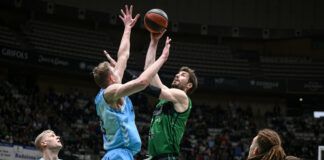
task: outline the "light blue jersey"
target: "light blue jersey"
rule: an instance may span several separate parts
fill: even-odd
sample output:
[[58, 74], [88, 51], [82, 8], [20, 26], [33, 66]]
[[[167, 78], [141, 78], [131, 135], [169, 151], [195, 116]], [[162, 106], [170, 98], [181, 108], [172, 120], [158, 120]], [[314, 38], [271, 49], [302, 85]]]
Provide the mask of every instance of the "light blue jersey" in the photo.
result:
[[124, 98], [124, 104], [121, 110], [115, 110], [110, 107], [106, 102], [103, 95], [105, 89], [101, 89], [97, 95], [95, 99], [96, 108], [97, 114], [100, 118], [100, 123], [103, 134], [104, 149], [108, 151], [108, 153], [113, 150], [122, 148], [123, 149], [127, 149], [131, 151], [131, 155], [134, 155], [141, 150], [141, 142], [139, 134], [137, 128], [135, 124], [135, 116], [132, 103], [130, 99], [126, 95]]

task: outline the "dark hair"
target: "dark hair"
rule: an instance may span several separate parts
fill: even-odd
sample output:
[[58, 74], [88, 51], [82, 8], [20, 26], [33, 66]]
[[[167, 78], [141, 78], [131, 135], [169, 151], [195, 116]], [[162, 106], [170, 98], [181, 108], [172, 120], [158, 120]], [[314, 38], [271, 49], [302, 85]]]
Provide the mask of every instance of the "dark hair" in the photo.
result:
[[252, 156], [254, 157], [250, 157], [247, 159], [251, 159], [270, 160], [284, 160], [285, 158], [285, 153], [281, 145], [281, 140], [278, 134], [274, 131], [270, 129], [264, 129], [259, 131], [257, 136], [256, 143], [257, 145], [259, 150], [258, 155]]
[[98, 66], [94, 68], [92, 74], [93, 72], [94, 79], [97, 85], [101, 88], [105, 88], [109, 85], [108, 82], [108, 78], [111, 73], [111, 72], [109, 68], [110, 64], [107, 62], [101, 62]]
[[181, 67], [179, 71], [183, 71], [188, 73], [189, 75], [189, 81], [187, 82], [192, 83], [192, 88], [190, 88], [187, 92], [188, 95], [192, 94], [197, 88], [198, 86], [198, 81], [194, 70], [189, 68], [189, 67], [184, 66], [182, 67]]

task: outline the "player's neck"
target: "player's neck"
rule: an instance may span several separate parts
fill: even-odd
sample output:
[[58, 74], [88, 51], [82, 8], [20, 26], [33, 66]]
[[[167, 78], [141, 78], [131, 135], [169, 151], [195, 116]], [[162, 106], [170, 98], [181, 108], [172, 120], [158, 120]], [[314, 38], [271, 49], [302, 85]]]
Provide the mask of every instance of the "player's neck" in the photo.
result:
[[45, 150], [43, 153], [43, 157], [41, 157], [45, 160], [58, 160], [58, 156], [59, 150]]

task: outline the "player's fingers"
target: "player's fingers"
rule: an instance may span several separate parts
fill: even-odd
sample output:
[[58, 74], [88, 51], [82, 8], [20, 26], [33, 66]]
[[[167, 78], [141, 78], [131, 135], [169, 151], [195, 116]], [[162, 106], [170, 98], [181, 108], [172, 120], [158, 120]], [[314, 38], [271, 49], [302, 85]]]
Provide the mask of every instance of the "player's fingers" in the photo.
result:
[[115, 66], [116, 62], [113, 58], [110, 57], [110, 55], [109, 55], [111, 64], [114, 66]]
[[124, 18], [126, 16], [124, 11], [121, 9], [121, 12]]
[[137, 21], [139, 17], [139, 15], [138, 13], [133, 21], [132, 20], [131, 26], [134, 26]]
[[170, 36], [167, 36], [166, 43], [167, 44], [169, 44], [171, 41], [172, 40], [168, 37]]
[[139, 19], [140, 15], [141, 14], [137, 14], [134, 19], [135, 22]]
[[133, 6], [132, 4], [130, 7], [130, 11], [129, 12], [132, 17]]
[[166, 29], [165, 29], [160, 33], [158, 34], [162, 37], [166, 31]]
[[126, 15], [129, 15], [128, 5], [125, 5]]
[[107, 58], [114, 67], [116, 63], [116, 62], [105, 49], [104, 52]]
[[120, 15], [119, 14], [119, 18], [123, 21], [123, 17]]

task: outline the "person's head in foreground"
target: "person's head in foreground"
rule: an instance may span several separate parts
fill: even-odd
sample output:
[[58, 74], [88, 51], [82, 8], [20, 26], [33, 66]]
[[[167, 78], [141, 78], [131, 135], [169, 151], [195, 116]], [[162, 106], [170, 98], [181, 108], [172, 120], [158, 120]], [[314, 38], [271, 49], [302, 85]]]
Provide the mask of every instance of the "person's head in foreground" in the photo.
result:
[[284, 160], [285, 158], [285, 154], [284, 150], [281, 145], [282, 145], [281, 139], [280, 138], [278, 134], [274, 131], [270, 129], [264, 129], [259, 131], [256, 137], [255, 136], [250, 147], [248, 158], [248, 160]]
[[42, 153], [42, 158], [45, 160], [54, 160], [58, 159], [58, 154], [61, 148], [63, 147], [61, 142], [60, 137], [55, 134], [54, 131], [50, 130], [45, 130], [36, 137], [35, 141], [35, 145], [36, 149]]

